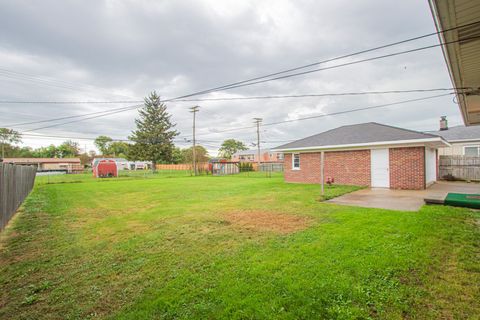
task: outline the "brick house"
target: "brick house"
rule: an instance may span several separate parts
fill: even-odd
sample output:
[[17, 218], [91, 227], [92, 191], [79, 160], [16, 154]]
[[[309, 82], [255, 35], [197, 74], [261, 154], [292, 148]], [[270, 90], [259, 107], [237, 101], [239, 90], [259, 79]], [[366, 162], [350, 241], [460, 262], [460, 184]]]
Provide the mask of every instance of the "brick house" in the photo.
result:
[[374, 187], [397, 189], [424, 189], [437, 180], [437, 163], [438, 153], [437, 148], [450, 145], [443, 138], [438, 136], [371, 122], [360, 124], [344, 126], [302, 139], [277, 147], [275, 151], [284, 153], [284, 161], [285, 181], [295, 183], [308, 183], [315, 184], [321, 182], [322, 155], [323, 153], [323, 178], [325, 183], [328, 179], [333, 179], [336, 184], [356, 185]]
[[[236, 152], [232, 156], [232, 162], [249, 162], [253, 163], [257, 162], [258, 154], [258, 149], [253, 149], [251, 150], [244, 150]], [[283, 162], [283, 154], [278, 152], [273, 151], [269, 149], [260, 149], [260, 162], [264, 163], [265, 162]]]

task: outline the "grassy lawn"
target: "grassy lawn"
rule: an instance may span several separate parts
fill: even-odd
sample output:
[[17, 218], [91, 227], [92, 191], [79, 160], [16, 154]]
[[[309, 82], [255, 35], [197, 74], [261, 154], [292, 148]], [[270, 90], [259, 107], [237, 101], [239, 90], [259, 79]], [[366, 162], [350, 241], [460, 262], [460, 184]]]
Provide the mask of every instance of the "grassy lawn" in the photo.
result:
[[[404, 212], [341, 206], [319, 202], [319, 187], [314, 185], [284, 184], [281, 176], [245, 175], [222, 177], [175, 177], [160, 173], [149, 179], [137, 177], [94, 180], [88, 175], [50, 183], [40, 180], [21, 211], [0, 236], [0, 319], [370, 319], [478, 319], [480, 295], [480, 212], [468, 209], [434, 206], [423, 207], [419, 212]], [[354, 187], [337, 186], [326, 189], [327, 197], [353, 191]]]

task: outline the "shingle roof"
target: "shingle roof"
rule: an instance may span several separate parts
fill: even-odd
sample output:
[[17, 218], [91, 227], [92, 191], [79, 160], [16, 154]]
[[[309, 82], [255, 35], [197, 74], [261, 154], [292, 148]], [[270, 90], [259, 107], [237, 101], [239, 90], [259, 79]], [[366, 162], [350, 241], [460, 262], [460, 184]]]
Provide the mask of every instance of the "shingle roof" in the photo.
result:
[[438, 136], [431, 134], [390, 126], [373, 122], [358, 124], [348, 125], [337, 128], [276, 147], [275, 149], [290, 149], [314, 147], [347, 145], [356, 144], [365, 144], [377, 142], [384, 142], [405, 140], [409, 140], [438, 138]]
[[446, 141], [467, 140], [477, 139], [480, 140], [480, 126], [470, 126], [468, 127], [460, 125], [461, 126], [455, 126], [451, 127], [447, 130], [439, 131], [432, 131], [428, 133], [437, 135], [443, 137]]

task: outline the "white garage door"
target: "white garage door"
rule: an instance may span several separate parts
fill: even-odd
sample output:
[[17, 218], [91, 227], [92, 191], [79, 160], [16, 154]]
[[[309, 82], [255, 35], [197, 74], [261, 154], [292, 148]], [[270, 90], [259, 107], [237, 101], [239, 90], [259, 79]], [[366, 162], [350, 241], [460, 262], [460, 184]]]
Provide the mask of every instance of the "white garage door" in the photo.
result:
[[371, 186], [373, 187], [390, 188], [389, 163], [389, 149], [371, 149]]

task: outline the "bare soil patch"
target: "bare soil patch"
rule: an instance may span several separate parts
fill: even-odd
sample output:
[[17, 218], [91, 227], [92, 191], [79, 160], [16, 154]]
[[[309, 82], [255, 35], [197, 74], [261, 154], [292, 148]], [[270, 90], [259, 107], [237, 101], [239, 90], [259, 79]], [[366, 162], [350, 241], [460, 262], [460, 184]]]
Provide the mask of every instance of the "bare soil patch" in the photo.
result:
[[229, 213], [224, 216], [226, 223], [234, 227], [253, 231], [268, 232], [268, 231], [283, 234], [288, 234], [305, 229], [312, 223], [312, 219], [308, 217], [281, 213], [276, 213], [264, 211], [241, 211]]

